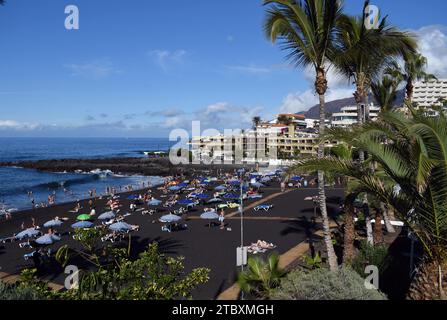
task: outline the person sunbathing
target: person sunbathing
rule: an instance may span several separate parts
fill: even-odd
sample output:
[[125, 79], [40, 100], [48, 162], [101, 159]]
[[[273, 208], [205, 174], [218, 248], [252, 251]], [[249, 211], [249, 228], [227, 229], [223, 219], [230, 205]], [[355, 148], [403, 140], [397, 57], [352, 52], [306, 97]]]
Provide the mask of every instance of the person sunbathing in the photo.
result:
[[275, 247], [272, 243], [267, 243], [267, 242], [262, 240], [258, 240], [256, 244], [259, 247], [263, 249], [271, 249]]

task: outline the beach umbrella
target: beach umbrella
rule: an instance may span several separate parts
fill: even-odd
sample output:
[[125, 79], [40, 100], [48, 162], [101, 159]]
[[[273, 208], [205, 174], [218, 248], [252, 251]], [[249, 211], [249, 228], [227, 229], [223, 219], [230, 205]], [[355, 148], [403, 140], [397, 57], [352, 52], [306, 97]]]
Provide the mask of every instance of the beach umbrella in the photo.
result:
[[264, 185], [263, 184], [258, 182], [253, 182], [255, 183], [251, 183], [252, 186], [256, 188], [260, 188], [266, 186]]
[[137, 195], [131, 195], [127, 197], [127, 200], [138, 200], [139, 198], [139, 196]]
[[84, 229], [91, 228], [94, 224], [92, 222], [86, 221], [80, 221], [70, 226], [74, 229]]
[[206, 202], [210, 204], [213, 203], [217, 203], [222, 202], [222, 199], [218, 198], [213, 198], [209, 200]]
[[188, 199], [182, 199], [184, 200], [179, 200], [177, 203], [177, 204], [182, 205], [192, 205], [196, 203], [192, 200]]
[[46, 234], [46, 235], [39, 237], [35, 242], [40, 245], [50, 245], [56, 242], [61, 240], [62, 239], [58, 236], [49, 234]]
[[181, 220], [181, 217], [173, 214], [163, 215], [159, 220], [160, 222], [167, 223], [177, 222], [177, 221]]
[[211, 227], [211, 220], [216, 220], [220, 217], [219, 216], [215, 211], [207, 211], [209, 212], [205, 212], [200, 215], [201, 219], [208, 220], [210, 221], [208, 226]]
[[183, 188], [184, 188], [188, 186], [188, 183], [184, 182], [182, 183], [181, 183], [177, 186]]
[[99, 216], [98, 217], [99, 220], [108, 220], [112, 219], [116, 217], [115, 213], [111, 211], [103, 213]]
[[178, 186], [173, 186], [168, 188], [170, 189], [168, 190], [173, 191], [178, 191], [182, 189], [182, 187]]
[[207, 194], [201, 193], [194, 193], [190, 195], [192, 196], [191, 197], [199, 198], [201, 199], [205, 199], [209, 197]]
[[121, 232], [128, 231], [132, 230], [132, 226], [128, 224], [125, 222], [120, 222], [110, 225], [109, 228], [110, 230], [115, 231]]
[[302, 180], [303, 179], [299, 176], [294, 176], [289, 179], [292, 181], [298, 182]]
[[29, 228], [27, 229], [22, 231], [15, 236], [15, 238], [20, 240], [25, 238], [30, 237], [30, 238], [36, 236], [40, 234], [40, 231], [39, 231], [34, 228]]
[[148, 200], [148, 205], [155, 206], [157, 206], [163, 203], [162, 202], [161, 200], [154, 199], [149, 201]]
[[261, 183], [270, 182], [271, 180], [271, 178], [266, 176], [266, 177], [261, 178]]
[[229, 181], [229, 184], [233, 186], [237, 186], [241, 184], [242, 183], [238, 180], [231, 180], [233, 181]]
[[219, 215], [214, 211], [207, 211], [209, 212], [205, 212], [200, 215], [201, 219], [208, 220], [215, 220], [219, 218]]
[[46, 222], [45, 222], [43, 226], [47, 228], [61, 226], [63, 223], [63, 221], [54, 219]]
[[77, 219], [79, 221], [87, 221], [91, 219], [91, 216], [88, 214], [82, 214], [78, 216]]
[[228, 193], [223, 196], [226, 199], [237, 199], [241, 198], [237, 195], [233, 193]]
[[216, 187], [215, 190], [220, 191], [222, 191], [226, 189], [226, 186], [222, 185], [220, 185]]

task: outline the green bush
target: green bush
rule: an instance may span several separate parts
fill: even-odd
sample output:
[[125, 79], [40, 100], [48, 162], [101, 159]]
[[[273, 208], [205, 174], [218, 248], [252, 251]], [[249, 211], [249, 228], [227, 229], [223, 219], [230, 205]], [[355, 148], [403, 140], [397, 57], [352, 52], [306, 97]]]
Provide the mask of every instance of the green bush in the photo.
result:
[[275, 287], [279, 285], [281, 278], [285, 276], [285, 272], [279, 267], [279, 257], [277, 253], [272, 253], [266, 260], [259, 257], [250, 257], [248, 260], [248, 265], [246, 269], [238, 275], [238, 282], [242, 290], [247, 293], [251, 294], [257, 298], [267, 298]]
[[295, 270], [289, 273], [287, 277], [282, 280], [280, 286], [271, 294], [270, 298], [276, 300], [385, 300], [386, 296], [378, 290], [366, 289], [363, 278], [353, 270], [348, 268], [343, 268], [335, 272], [323, 268], [310, 271]]
[[360, 249], [357, 255], [352, 262], [352, 267], [359, 275], [363, 276], [364, 274], [365, 267], [369, 265], [375, 265], [379, 270], [380, 275], [385, 271], [389, 264], [388, 247], [385, 245], [373, 245], [369, 244], [365, 241], [363, 241], [360, 246]]
[[0, 301], [5, 300], [40, 300], [41, 298], [39, 294], [33, 288], [29, 287], [14, 285], [12, 285], [6, 284], [0, 281]]

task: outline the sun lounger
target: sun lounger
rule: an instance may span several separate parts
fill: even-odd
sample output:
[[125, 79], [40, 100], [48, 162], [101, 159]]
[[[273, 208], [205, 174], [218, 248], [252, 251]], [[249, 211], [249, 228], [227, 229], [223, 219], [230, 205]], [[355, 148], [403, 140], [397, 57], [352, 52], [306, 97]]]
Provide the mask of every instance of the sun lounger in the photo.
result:
[[171, 229], [165, 225], [161, 227], [161, 230], [164, 232], [171, 232]]
[[254, 209], [254, 211], [259, 212], [257, 211], [263, 210], [267, 212], [274, 207], [272, 206], [274, 205], [258, 205], [260, 206], [256, 206]]
[[157, 212], [156, 210], [144, 210], [143, 212], [142, 210], [142, 215], [149, 215], [151, 216]]
[[4, 238], [0, 239], [0, 243], [7, 243], [12, 242], [14, 241], [14, 237], [6, 237], [8, 238]]

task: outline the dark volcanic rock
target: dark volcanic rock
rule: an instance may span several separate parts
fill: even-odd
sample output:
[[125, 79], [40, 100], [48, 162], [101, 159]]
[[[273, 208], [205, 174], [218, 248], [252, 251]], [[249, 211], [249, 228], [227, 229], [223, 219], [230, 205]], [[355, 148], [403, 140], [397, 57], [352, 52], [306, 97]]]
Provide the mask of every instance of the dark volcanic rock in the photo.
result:
[[184, 165], [174, 166], [167, 157], [162, 158], [120, 158], [98, 159], [72, 159], [50, 160], [0, 163], [0, 166], [15, 166], [24, 168], [50, 172], [74, 172], [80, 170], [84, 172], [89, 172], [96, 169], [105, 170], [109, 170], [116, 174], [125, 174], [130, 175], [134, 174], [150, 176], [161, 176], [174, 175], [191, 170], [201, 171], [208, 170], [213, 170], [221, 168], [228, 170], [242, 166], [222, 165]]

